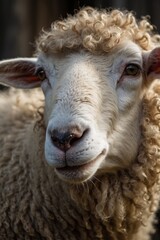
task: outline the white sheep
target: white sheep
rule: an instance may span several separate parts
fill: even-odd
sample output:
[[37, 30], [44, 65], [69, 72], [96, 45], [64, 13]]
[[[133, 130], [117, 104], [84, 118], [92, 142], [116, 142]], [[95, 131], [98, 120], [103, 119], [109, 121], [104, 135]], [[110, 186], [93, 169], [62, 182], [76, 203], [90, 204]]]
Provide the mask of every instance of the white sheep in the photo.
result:
[[42, 33], [37, 42], [37, 57], [0, 61], [0, 82], [13, 87], [27, 89], [41, 86], [42, 90], [10, 90], [0, 95], [0, 240], [33, 240], [37, 239], [56, 240], [89, 240], [93, 239], [114, 240], [149, 240], [154, 216], [159, 201], [160, 179], [160, 87], [157, 83], [150, 87], [154, 79], [160, 77], [160, 50], [157, 46], [159, 40], [153, 35], [152, 27], [147, 20], [137, 21], [132, 13], [115, 10], [108, 12], [104, 10], [99, 11], [86, 7], [73, 16], [53, 24], [50, 31]]

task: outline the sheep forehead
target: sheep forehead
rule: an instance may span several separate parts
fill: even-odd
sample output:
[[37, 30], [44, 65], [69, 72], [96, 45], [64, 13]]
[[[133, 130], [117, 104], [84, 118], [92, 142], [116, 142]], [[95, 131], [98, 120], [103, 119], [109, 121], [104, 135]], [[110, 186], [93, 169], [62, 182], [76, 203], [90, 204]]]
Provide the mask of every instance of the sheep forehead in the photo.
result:
[[117, 51], [117, 55], [123, 55], [125, 57], [137, 57], [137, 59], [140, 58], [141, 60], [142, 54], [142, 49], [135, 43], [129, 40], [130, 41], [125, 40], [127, 41], [124, 40], [123, 42], [116, 47], [111, 51], [114, 54], [116, 54]]
[[83, 70], [84, 73], [86, 69], [87, 70], [95, 68], [99, 70], [98, 71], [102, 70], [102, 72], [104, 67], [106, 72], [108, 67], [112, 64], [116, 66], [118, 61], [120, 63], [129, 61], [128, 62], [132, 59], [137, 60], [141, 65], [142, 61], [142, 51], [139, 46], [131, 41], [124, 41], [124, 42], [115, 47], [113, 50], [108, 53], [102, 54], [93, 54], [89, 52], [83, 51], [83, 50], [72, 53], [56, 54], [50, 54], [50, 55], [43, 53], [40, 54], [38, 59], [38, 65], [42, 65], [50, 75], [55, 74], [55, 68], [58, 72], [67, 71], [71, 68], [76, 70], [77, 69]]

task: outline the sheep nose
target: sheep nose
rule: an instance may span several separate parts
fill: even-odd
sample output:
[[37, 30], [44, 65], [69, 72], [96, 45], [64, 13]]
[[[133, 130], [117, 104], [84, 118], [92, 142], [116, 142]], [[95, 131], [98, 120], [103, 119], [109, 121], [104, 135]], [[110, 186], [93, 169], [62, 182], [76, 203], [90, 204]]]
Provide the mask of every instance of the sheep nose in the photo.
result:
[[83, 131], [79, 129], [73, 129], [64, 131], [63, 129], [62, 131], [60, 130], [55, 129], [51, 131], [51, 139], [53, 144], [58, 148], [63, 151], [67, 151], [68, 150], [76, 143], [81, 139], [85, 131]]

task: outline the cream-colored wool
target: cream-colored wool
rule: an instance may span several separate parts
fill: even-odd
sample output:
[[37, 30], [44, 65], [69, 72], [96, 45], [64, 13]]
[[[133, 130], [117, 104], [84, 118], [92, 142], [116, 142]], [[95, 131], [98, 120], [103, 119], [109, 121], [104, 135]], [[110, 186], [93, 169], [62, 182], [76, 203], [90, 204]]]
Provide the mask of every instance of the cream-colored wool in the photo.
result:
[[[159, 132], [160, 126], [160, 86], [157, 81], [150, 89], [143, 89], [146, 93], [141, 101], [140, 136], [140, 143], [136, 158], [126, 167], [112, 172], [100, 174], [81, 184], [71, 184], [60, 179], [55, 173], [53, 167], [48, 165], [44, 156], [44, 147], [46, 128], [43, 111], [44, 105], [44, 97], [40, 90], [11, 90], [0, 96], [0, 215], [0, 240], [16, 239], [21, 240], [78, 240], [150, 240], [149, 233], [153, 232], [152, 222], [154, 218], [155, 212], [158, 207], [160, 187], [160, 136]], [[149, 50], [153, 48], [155, 39], [152, 35], [152, 26], [145, 20], [138, 23], [131, 13], [123, 13], [116, 10], [109, 12], [93, 10], [89, 8], [81, 10], [75, 17], [70, 17], [62, 22], [58, 22], [53, 25], [51, 31], [43, 34], [37, 42], [37, 52], [54, 53], [73, 51], [77, 51], [84, 48], [94, 54], [100, 54], [104, 51], [111, 52], [121, 40], [128, 39], [134, 42], [144, 50]]]
[[132, 13], [126, 11], [122, 12], [118, 10], [108, 11], [104, 10], [100, 11], [88, 7], [88, 8], [83, 9], [74, 16], [69, 17], [62, 21], [58, 21], [52, 24], [50, 31], [42, 33], [37, 41], [37, 46], [38, 50], [41, 50], [46, 53], [54, 53], [64, 51], [67, 49], [72, 49], [73, 51], [80, 48], [84, 48], [94, 53], [99, 53], [108, 52], [116, 46], [120, 42], [126, 39], [131, 40], [139, 45], [142, 49], [147, 50], [153, 47], [159, 38], [159, 36], [153, 34], [153, 26], [145, 19], [138, 22]]

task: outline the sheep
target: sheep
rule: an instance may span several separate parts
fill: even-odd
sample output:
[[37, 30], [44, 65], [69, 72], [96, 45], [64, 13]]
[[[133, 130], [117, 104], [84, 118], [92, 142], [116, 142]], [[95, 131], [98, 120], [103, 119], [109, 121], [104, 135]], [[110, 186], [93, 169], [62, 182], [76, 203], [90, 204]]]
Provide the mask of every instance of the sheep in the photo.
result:
[[53, 23], [49, 31], [43, 31], [36, 42], [36, 55], [32, 58], [19, 58], [0, 61], [0, 83], [12, 87], [0, 96], [0, 224], [0, 240], [16, 239], [21, 240], [33, 240], [38, 239], [55, 240], [91, 240], [136, 240], [149, 240], [154, 230], [155, 213], [158, 208], [160, 185], [160, 86], [158, 82], [160, 71], [160, 60], [159, 35], [154, 34], [153, 27], [147, 19], [137, 20], [131, 12], [116, 10], [99, 10], [87, 7], [63, 20]]

